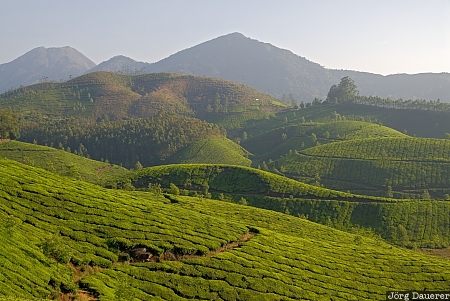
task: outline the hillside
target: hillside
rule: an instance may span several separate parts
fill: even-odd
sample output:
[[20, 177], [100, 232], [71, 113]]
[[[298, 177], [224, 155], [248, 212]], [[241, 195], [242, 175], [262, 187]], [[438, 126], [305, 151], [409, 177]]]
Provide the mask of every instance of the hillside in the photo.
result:
[[63, 83], [39, 84], [16, 90], [0, 95], [0, 105], [11, 109], [26, 116], [42, 115], [53, 118], [70, 117], [84, 117], [93, 120], [114, 120], [126, 118], [146, 118], [165, 113], [172, 113], [197, 116], [202, 119], [217, 119], [218, 114], [220, 119], [229, 114], [247, 114], [251, 112], [258, 113], [259, 119], [286, 106], [274, 98], [241, 84], [215, 79], [173, 74], [153, 74], [130, 76], [104, 72], [94, 72]]
[[[325, 122], [309, 122], [297, 120], [297, 122], [288, 120], [283, 126], [258, 134], [253, 131], [249, 131], [250, 135], [256, 135], [241, 142], [243, 147], [255, 155], [255, 159], [260, 161], [275, 160], [281, 156], [293, 151], [305, 149], [320, 144], [324, 144], [339, 141], [365, 138], [388, 137], [407, 137], [406, 135], [387, 127], [378, 124], [366, 122], [346, 120]], [[263, 131], [259, 127], [257, 131]], [[276, 121], [273, 125], [277, 126]]]
[[[138, 161], [145, 166], [161, 164], [169, 160], [179, 152], [200, 140], [216, 138], [224, 140], [224, 130], [213, 124], [194, 118], [170, 114], [168, 115], [161, 115], [146, 119], [139, 118], [127, 120], [94, 122], [87, 120], [77, 120], [46, 122], [45, 124], [33, 126], [22, 132], [21, 140], [47, 145], [60, 146], [84, 156], [88, 155], [92, 158], [102, 161], [108, 161], [117, 164], [121, 164], [129, 168], [133, 168]], [[231, 141], [227, 141], [228, 149], [220, 150], [224, 156], [229, 150], [234, 152]], [[188, 152], [183, 155], [182, 160], [188, 160], [190, 155], [196, 155]]]
[[171, 165], [155, 166], [140, 170], [126, 176], [121, 182], [126, 183], [129, 179], [135, 188], [148, 188], [150, 184], [158, 183], [165, 187], [169, 187], [171, 182], [181, 189], [185, 189], [205, 194], [210, 193], [213, 197], [218, 198], [221, 193], [226, 195], [233, 196], [250, 195], [259, 196], [290, 197], [298, 197], [318, 199], [340, 199], [355, 200], [362, 199], [366, 200], [375, 198], [353, 195], [353, 194], [326, 189], [306, 184], [269, 172], [249, 167], [217, 164], [175, 164]]
[[4, 64], [0, 64], [0, 93], [23, 86], [37, 83], [43, 81], [56, 81], [67, 80], [71, 77], [75, 77], [83, 74], [96, 65], [96, 64], [75, 49], [70, 47], [50, 48], [38, 47], [28, 52], [14, 60]]
[[[182, 300], [190, 299], [255, 300], [267, 299], [275, 300], [332, 298], [336, 300], [384, 300], [387, 290], [446, 290], [450, 283], [450, 263], [446, 260], [391, 246], [381, 241], [343, 232], [283, 214], [229, 203], [194, 198], [156, 195], [150, 193], [109, 190], [87, 183], [58, 176], [45, 171], [8, 160], [0, 160], [0, 219], [2, 226], [0, 232], [0, 256], [4, 259], [0, 265], [0, 296], [30, 298], [60, 297], [78, 294], [95, 296], [102, 300], [137, 298], [141, 300], [163, 299]], [[148, 262], [140, 262], [132, 250], [135, 246], [146, 247]], [[131, 263], [123, 262], [131, 257]]]
[[362, 228], [372, 232], [395, 244], [411, 247], [449, 247], [447, 214], [450, 209], [450, 202], [442, 201], [429, 201], [399, 200], [350, 194], [310, 185], [272, 173], [251, 168], [225, 165], [197, 164], [182, 164], [151, 167], [130, 174], [120, 182], [130, 184], [139, 189], [151, 188], [158, 184], [167, 191], [171, 191], [174, 183], [179, 189], [181, 194], [199, 196], [224, 200], [272, 210], [296, 216], [301, 216], [313, 221], [349, 231]]
[[70, 153], [65, 151], [38, 145], [15, 141], [10, 141], [6, 142], [0, 142], [0, 158], [4, 158], [17, 161], [32, 166], [39, 167], [58, 174], [86, 181], [92, 183], [104, 186], [113, 183], [117, 178], [125, 176], [129, 171], [124, 168], [114, 165], [93, 160]]
[[274, 129], [307, 122], [327, 122], [346, 119], [349, 120], [362, 120], [380, 123], [401, 132], [405, 132], [410, 135], [422, 137], [439, 138], [443, 138], [446, 134], [450, 132], [450, 111], [438, 111], [419, 109], [400, 109], [353, 103], [341, 103], [337, 104], [324, 103], [320, 104], [316, 104], [297, 109], [285, 110], [265, 119], [248, 121], [240, 130], [232, 134], [241, 135], [242, 131], [246, 131], [249, 137], [255, 136], [269, 131]]
[[339, 142], [322, 145], [300, 151], [292, 152], [275, 163], [280, 171], [290, 176], [304, 180], [311, 180], [318, 181], [328, 187], [344, 190], [349, 190], [359, 193], [380, 195], [395, 192], [400, 192], [413, 196], [424, 195], [426, 190], [433, 195], [442, 198], [450, 192], [450, 140], [440, 139], [410, 138], [375, 138], [371, 139], [362, 139]]
[[[61, 83], [49, 83], [33, 85], [0, 95], [0, 108], [9, 108], [21, 118], [21, 141], [52, 146], [60, 146], [101, 161], [105, 160], [132, 168], [138, 161], [145, 166], [174, 162], [170, 158], [191, 144], [206, 138], [225, 138], [225, 128], [233, 128], [249, 120], [265, 118], [287, 106], [272, 97], [240, 84], [214, 79], [172, 74], [153, 74], [130, 76], [104, 72], [95, 72]], [[222, 142], [223, 150], [216, 142], [211, 150], [220, 152], [219, 161], [204, 160], [205, 156], [199, 161], [185, 156], [196, 151], [198, 145], [180, 155], [181, 162], [201, 162], [241, 164], [248, 165], [249, 161], [241, 156], [242, 150], [230, 141]]]
[[213, 137], [199, 140], [189, 145], [172, 156], [169, 161], [176, 163], [206, 163], [225, 164], [249, 166], [252, 162], [248, 157], [248, 152], [237, 144], [226, 138], [221, 138]]

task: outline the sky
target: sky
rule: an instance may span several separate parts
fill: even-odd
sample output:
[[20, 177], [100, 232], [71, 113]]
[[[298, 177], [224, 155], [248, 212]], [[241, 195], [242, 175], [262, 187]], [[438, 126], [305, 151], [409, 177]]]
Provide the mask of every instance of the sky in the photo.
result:
[[246, 36], [284, 48], [328, 68], [357, 70], [385, 74], [399, 73], [450, 72], [450, 0], [232, 0], [75, 0], [0, 0], [0, 64], [10, 61], [35, 47], [49, 47], [72, 46], [97, 63], [119, 54], [125, 55], [140, 61], [155, 62], [183, 49], [231, 32], [240, 32]]

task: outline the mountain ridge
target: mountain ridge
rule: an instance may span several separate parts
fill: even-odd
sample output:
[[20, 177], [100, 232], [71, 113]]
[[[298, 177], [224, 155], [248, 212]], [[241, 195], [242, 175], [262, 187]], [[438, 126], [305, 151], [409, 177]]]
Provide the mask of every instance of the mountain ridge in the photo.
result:
[[[325, 98], [330, 86], [338, 82], [340, 78], [348, 76], [354, 79], [362, 95], [394, 98], [439, 100], [450, 103], [450, 72], [434, 73], [429, 72], [413, 74], [402, 73], [385, 75], [361, 71], [338, 69], [330, 69], [307, 59], [287, 49], [280, 48], [271, 44], [247, 37], [241, 33], [235, 32], [229, 34], [223, 35], [179, 51], [154, 63], [139, 62], [123, 55], [119, 55], [86, 69], [81, 73], [88, 73], [94, 71], [108, 71], [129, 74], [136, 74], [170, 72], [212, 77], [243, 83], [278, 98], [297, 103], [301, 101], [309, 102], [316, 98]], [[0, 79], [5, 78], [0, 86], [0, 91], [26, 84], [37, 82], [42, 76], [36, 78], [32, 81], [25, 79], [18, 81], [14, 76], [10, 77], [1, 68], [10, 63], [0, 65]], [[58, 80], [62, 78], [49, 77], [45, 80]], [[66, 71], [65, 80], [70, 75]]]

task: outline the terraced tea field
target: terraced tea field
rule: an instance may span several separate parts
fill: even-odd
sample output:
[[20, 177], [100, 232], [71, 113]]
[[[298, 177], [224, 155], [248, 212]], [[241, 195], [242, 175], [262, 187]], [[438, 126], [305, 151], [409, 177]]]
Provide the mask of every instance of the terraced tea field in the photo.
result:
[[128, 170], [119, 166], [92, 160], [58, 149], [16, 141], [0, 142], [0, 158], [5, 158], [21, 162], [28, 165], [39, 167], [58, 174], [84, 180], [93, 183], [101, 185], [107, 185], [117, 180], [117, 178], [125, 176], [128, 172]]
[[207, 138], [194, 142], [178, 152], [170, 158], [170, 161], [177, 163], [206, 163], [225, 164], [249, 166], [251, 165], [251, 161], [248, 157], [248, 152], [237, 144], [227, 138], [221, 137], [213, 137], [211, 138]]
[[[384, 300], [386, 290], [402, 290], [411, 289], [444, 290], [450, 286], [450, 261], [391, 246], [385, 242], [347, 233], [284, 214], [250, 207], [200, 198], [156, 195], [146, 192], [109, 190], [87, 183], [63, 177], [9, 160], [0, 160], [0, 214], [1, 218], [0, 271], [0, 296], [28, 298], [45, 298], [53, 295], [75, 293], [82, 288], [101, 300], [131, 299], [150, 300], [156, 299], [171, 300], [201, 299], [214, 300], [288, 300], [292, 299], [327, 300]], [[135, 247], [146, 247], [156, 260], [144, 263], [121, 261]], [[239, 246], [214, 253], [210, 253], [236, 241]], [[81, 279], [73, 278], [71, 265], [82, 272]], [[246, 242], [240, 239], [248, 232], [255, 232]]]
[[404, 138], [409, 136], [392, 129], [378, 124], [360, 121], [334, 121], [318, 123], [317, 122], [297, 123], [288, 120], [286, 125], [268, 131], [257, 135], [242, 142], [242, 145], [255, 156], [258, 161], [273, 159], [274, 160], [295, 150], [300, 150], [315, 146], [319, 144], [325, 144], [333, 142], [356, 139], [391, 137]]
[[280, 171], [290, 176], [307, 181], [318, 180], [327, 187], [349, 190], [359, 193], [380, 195], [386, 193], [389, 186], [393, 192], [409, 194], [416, 197], [422, 195], [425, 189], [431, 194], [441, 198], [450, 193], [450, 141], [443, 139], [405, 138], [377, 138], [346, 141], [323, 145], [297, 152], [293, 152], [278, 161], [276, 165]]
[[247, 204], [255, 207], [268, 209], [297, 216], [306, 217], [310, 220], [341, 229], [350, 230], [362, 227], [371, 231], [394, 244], [411, 247], [445, 247], [450, 245], [449, 219], [450, 211], [450, 201], [399, 200], [390, 198], [372, 197], [340, 192], [306, 184], [275, 174], [251, 168], [223, 165], [190, 164], [151, 167], [132, 173], [127, 177], [133, 185], [139, 189], [144, 189], [157, 183], [168, 190], [174, 184], [179, 187], [182, 194], [188, 194], [192, 195], [201, 194], [207, 197]]

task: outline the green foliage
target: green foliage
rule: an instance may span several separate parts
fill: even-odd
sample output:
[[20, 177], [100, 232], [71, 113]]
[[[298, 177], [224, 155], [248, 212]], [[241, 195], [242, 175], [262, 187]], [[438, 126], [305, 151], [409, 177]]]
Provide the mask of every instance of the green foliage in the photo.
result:
[[11, 139], [13, 140], [18, 138], [20, 130], [18, 117], [16, 115], [12, 110], [8, 109], [0, 109], [0, 139]]
[[196, 141], [210, 137], [223, 137], [224, 133], [218, 126], [190, 117], [171, 115], [163, 115], [145, 119], [136, 119], [113, 121], [90, 122], [85, 120], [70, 120], [47, 122], [42, 125], [29, 128], [23, 133], [22, 140], [31, 141], [35, 139], [41, 144], [52, 145], [62, 145], [73, 150], [78, 149], [81, 143], [85, 148], [84, 153], [97, 160], [105, 159], [111, 162], [133, 168], [137, 161], [146, 166], [160, 164], [175, 155], [181, 150]]
[[169, 193], [174, 195], [178, 195], [180, 194], [180, 190], [174, 183], [170, 183], [169, 185], [169, 189], [168, 191]]
[[51, 258], [52, 258], [61, 263], [67, 263], [71, 260], [72, 256], [67, 248], [64, 244], [63, 240], [60, 237], [54, 236], [44, 239], [44, 241], [39, 245], [42, 249], [43, 254]]
[[249, 155], [247, 151], [232, 141], [224, 137], [212, 137], [193, 142], [170, 158], [170, 161], [174, 163], [204, 163], [227, 164], [249, 166], [252, 162], [246, 157]]
[[366, 200], [371, 199], [376, 200], [378, 198], [355, 195], [348, 193], [331, 190], [306, 184], [278, 175], [268, 172], [248, 167], [216, 164], [175, 164], [146, 168], [128, 175], [119, 181], [118, 186], [131, 180], [132, 185], [137, 188], [146, 188], [154, 183], [158, 183], [165, 188], [170, 188], [170, 184], [174, 184], [182, 189], [200, 192], [204, 192], [206, 186], [208, 192], [219, 195], [221, 194], [246, 195], [267, 195], [281, 197], [287, 197], [291, 196], [308, 198], [323, 199], [340, 199], [357, 200], [361, 199]]
[[[392, 195], [407, 197], [415, 197], [430, 198], [429, 193], [440, 198], [450, 191], [450, 144], [448, 140], [440, 139], [410, 138], [375, 138], [371, 139], [360, 139], [333, 143], [322, 145], [287, 155], [278, 161], [276, 165], [281, 172], [288, 174], [304, 181], [313, 181], [317, 174], [321, 179], [321, 183], [328, 187], [341, 190], [348, 190], [358, 193], [378, 195], [384, 195], [387, 190]], [[429, 194], [423, 194], [424, 190], [428, 190]]]
[[6, 158], [24, 163], [33, 166], [42, 168], [62, 175], [85, 180], [89, 182], [101, 185], [111, 185], [116, 179], [125, 175], [128, 171], [124, 168], [114, 165], [92, 160], [63, 151], [48, 147], [15, 141], [0, 143], [0, 158]]
[[[446, 260], [391, 246], [379, 240], [357, 236], [284, 214], [225, 202], [187, 197], [170, 196], [170, 202], [164, 197], [145, 192], [113, 190], [104, 189], [91, 184], [63, 177], [9, 160], [0, 160], [0, 222], [8, 215], [16, 219], [15, 235], [11, 237], [0, 228], [0, 296], [16, 296], [26, 298], [45, 298], [57, 289], [73, 291], [69, 267], [43, 255], [43, 249], [38, 247], [43, 241], [48, 254], [64, 255], [64, 250], [70, 250], [71, 262], [76, 266], [90, 265], [103, 267], [90, 274], [81, 277], [79, 286], [96, 293], [100, 299], [126, 298], [123, 293], [140, 300], [165, 299], [184, 299], [265, 300], [297, 298], [316, 300], [325, 293], [337, 299], [373, 300], [384, 299], [386, 289], [400, 290], [413, 289], [442, 290], [448, 288], [450, 281], [450, 263]], [[156, 256], [170, 252], [177, 254], [205, 254], [183, 260], [125, 264], [118, 262], [119, 253], [135, 247], [146, 247]], [[248, 233], [255, 235], [236, 248], [215, 252], [229, 242], [235, 242]], [[396, 208], [392, 208], [393, 213], [403, 216]], [[409, 225], [401, 220], [400, 224]]]
[[343, 77], [338, 85], [333, 85], [330, 89], [327, 96], [327, 101], [334, 103], [339, 103], [351, 101], [355, 100], [359, 96], [359, 92], [355, 83], [350, 77]]
[[[286, 126], [269, 130], [263, 133], [257, 134], [241, 144], [249, 151], [255, 155], [255, 161], [267, 160], [269, 158], [277, 159], [282, 156], [288, 154], [289, 150], [302, 150], [314, 146], [318, 143], [325, 144], [338, 141], [366, 138], [389, 137], [408, 137], [405, 135], [392, 129], [373, 123], [347, 120], [341, 121], [319, 122], [304, 124], [298, 123], [295, 119]], [[289, 139], [282, 139], [283, 132]], [[277, 122], [274, 122], [275, 127]]]

